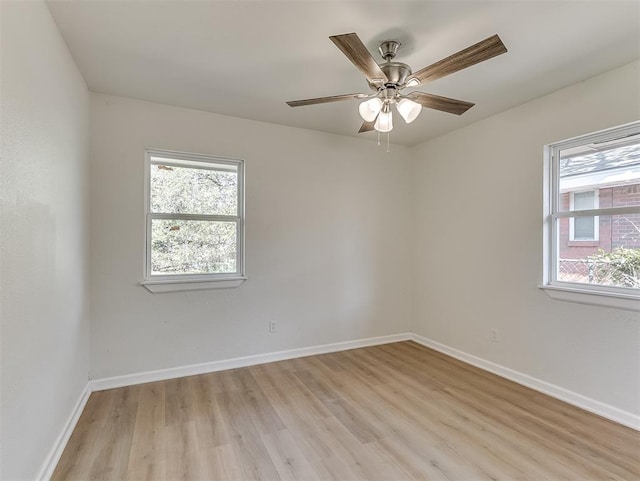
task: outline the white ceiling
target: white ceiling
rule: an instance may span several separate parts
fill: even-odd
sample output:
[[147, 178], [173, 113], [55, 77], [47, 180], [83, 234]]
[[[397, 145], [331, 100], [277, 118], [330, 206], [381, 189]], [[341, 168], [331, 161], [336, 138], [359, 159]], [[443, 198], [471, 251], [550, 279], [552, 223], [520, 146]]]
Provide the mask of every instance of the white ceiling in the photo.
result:
[[90, 90], [285, 125], [374, 139], [376, 133], [356, 134], [361, 122], [357, 112], [358, 100], [294, 108], [288, 107], [284, 101], [368, 91], [365, 79], [327, 37], [356, 31], [371, 52], [376, 52], [378, 42], [392, 38], [403, 43], [396, 60], [409, 64], [415, 71], [497, 32], [509, 50], [505, 54], [423, 86], [419, 90], [473, 102], [477, 105], [460, 117], [426, 109], [414, 123], [407, 125], [397, 117], [391, 137], [392, 142], [412, 145], [479, 120], [555, 90], [640, 58], [640, 2], [636, 1], [414, 1], [199, 1], [65, 1], [49, 0], [50, 10]]

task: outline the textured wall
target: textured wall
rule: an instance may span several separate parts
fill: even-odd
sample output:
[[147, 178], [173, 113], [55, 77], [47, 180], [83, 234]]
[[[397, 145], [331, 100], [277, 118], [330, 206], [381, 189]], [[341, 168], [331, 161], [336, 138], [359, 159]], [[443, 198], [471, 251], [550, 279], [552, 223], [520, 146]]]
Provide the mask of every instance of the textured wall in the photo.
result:
[[0, 93], [2, 130], [0, 190], [1, 202], [0, 259], [1, 387], [2, 464], [0, 478], [7, 481], [34, 479], [56, 440], [87, 382], [89, 361], [88, 288], [88, 152], [89, 93], [44, 3], [1, 1], [1, 89]]

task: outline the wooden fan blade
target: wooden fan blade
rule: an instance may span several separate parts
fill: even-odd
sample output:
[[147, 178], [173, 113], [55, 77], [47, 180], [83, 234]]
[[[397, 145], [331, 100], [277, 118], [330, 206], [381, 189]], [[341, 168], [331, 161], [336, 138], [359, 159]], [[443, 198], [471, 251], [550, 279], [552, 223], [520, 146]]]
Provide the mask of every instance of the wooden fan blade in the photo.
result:
[[433, 81], [499, 55], [508, 52], [498, 35], [494, 35], [486, 39], [439, 61], [412, 74], [408, 80], [413, 78], [417, 79], [422, 83]]
[[374, 127], [375, 121], [370, 122], [364, 121], [358, 132], [359, 133], [361, 133], [370, 131], [374, 130]]
[[331, 40], [343, 53], [363, 74], [370, 82], [375, 83], [377, 81], [388, 82], [386, 74], [382, 71], [377, 63], [360, 39], [356, 33], [348, 33], [329, 37]]
[[474, 103], [467, 102], [450, 98], [435, 95], [421, 92], [412, 92], [407, 97], [414, 101], [419, 103], [424, 107], [438, 110], [458, 115], [462, 114], [475, 105]]
[[291, 107], [296, 107], [317, 104], [334, 102], [339, 101], [363, 98], [367, 96], [366, 94], [358, 93], [348, 94], [333, 96], [291, 101], [285, 102]]

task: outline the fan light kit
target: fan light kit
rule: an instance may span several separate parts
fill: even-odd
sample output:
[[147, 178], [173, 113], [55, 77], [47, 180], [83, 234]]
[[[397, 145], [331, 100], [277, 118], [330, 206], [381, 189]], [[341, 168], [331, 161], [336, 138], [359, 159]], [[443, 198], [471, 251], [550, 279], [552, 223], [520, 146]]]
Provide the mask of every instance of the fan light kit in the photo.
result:
[[292, 101], [286, 102], [289, 106], [294, 107], [354, 99], [363, 99], [357, 110], [364, 122], [358, 132], [376, 131], [386, 133], [393, 129], [392, 105], [407, 124], [416, 119], [424, 107], [461, 115], [475, 104], [472, 103], [417, 91], [411, 92], [405, 95], [401, 91], [408, 87], [415, 87], [443, 77], [507, 52], [508, 51], [497, 34], [490, 37], [414, 73], [407, 64], [393, 61], [401, 44], [393, 39], [380, 43], [378, 50], [385, 63], [378, 64], [355, 32], [329, 37], [332, 41], [366, 78], [373, 93], [367, 94], [359, 93]]

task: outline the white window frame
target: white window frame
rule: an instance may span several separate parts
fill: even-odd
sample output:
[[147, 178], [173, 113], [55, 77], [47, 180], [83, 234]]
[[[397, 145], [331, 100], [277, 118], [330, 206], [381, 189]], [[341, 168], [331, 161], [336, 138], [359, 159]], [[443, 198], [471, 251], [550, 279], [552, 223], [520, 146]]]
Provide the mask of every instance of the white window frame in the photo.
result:
[[[247, 279], [245, 275], [244, 228], [244, 160], [200, 154], [156, 149], [145, 149], [144, 198], [145, 220], [144, 251], [144, 264], [143, 281], [139, 283], [153, 293], [157, 293], [238, 287]], [[236, 223], [236, 237], [237, 241], [236, 258], [236, 273], [188, 274], [151, 275], [151, 227], [153, 219], [172, 219], [218, 221], [232, 221]], [[206, 164], [232, 165], [237, 169], [238, 187], [238, 197], [237, 201], [238, 211], [236, 216], [222, 215], [175, 214], [151, 213], [150, 198], [150, 189], [152, 157], [167, 159], [166, 165], [173, 164], [183, 167], [185, 163], [175, 163], [176, 160], [191, 163], [198, 168], [207, 168]]]
[[558, 248], [559, 231], [557, 219], [581, 216], [596, 216], [640, 213], [640, 207], [625, 207], [599, 208], [576, 211], [560, 211], [560, 184], [559, 165], [560, 151], [593, 143], [605, 142], [633, 136], [640, 135], [640, 121], [631, 123], [547, 145], [544, 148], [544, 160], [543, 253], [544, 257], [543, 272], [543, 283], [539, 286], [553, 298], [572, 302], [621, 308], [640, 312], [640, 289], [620, 287], [594, 285], [566, 282], [557, 279], [559, 257]]
[[[599, 216], [593, 216], [594, 232], [594, 237], [590, 239], [575, 239], [575, 235], [574, 231], [575, 223], [574, 225], [575, 218], [570, 216], [569, 221], [569, 240], [572, 242], [599, 242]], [[593, 192], [594, 194], [594, 208], [599, 208], [599, 189], [589, 189], [587, 190], [575, 191], [571, 191], [569, 196], [570, 200], [570, 210], [573, 211], [574, 209], [574, 196], [576, 193]]]

